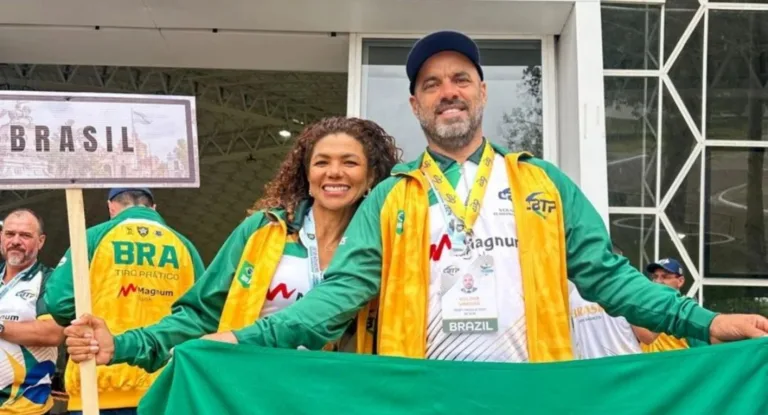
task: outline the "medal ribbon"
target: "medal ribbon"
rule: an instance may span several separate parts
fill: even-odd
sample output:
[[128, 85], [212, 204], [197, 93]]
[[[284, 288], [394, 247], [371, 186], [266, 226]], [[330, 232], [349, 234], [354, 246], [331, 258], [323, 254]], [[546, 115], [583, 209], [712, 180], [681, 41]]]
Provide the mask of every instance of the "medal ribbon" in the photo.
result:
[[484, 195], [487, 189], [493, 163], [494, 152], [490, 144], [486, 141], [475, 179], [469, 193], [466, 205], [462, 204], [456, 192], [437, 164], [427, 151], [424, 154], [421, 169], [436, 189], [442, 199], [447, 205], [455, 216], [464, 223], [465, 230], [469, 235], [479, 215], [480, 209]]

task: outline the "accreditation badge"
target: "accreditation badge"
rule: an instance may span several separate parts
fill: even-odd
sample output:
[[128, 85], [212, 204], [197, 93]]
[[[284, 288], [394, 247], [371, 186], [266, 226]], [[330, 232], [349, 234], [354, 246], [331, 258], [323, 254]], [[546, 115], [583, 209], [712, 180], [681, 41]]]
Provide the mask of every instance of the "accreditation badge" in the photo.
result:
[[489, 333], [498, 331], [498, 317], [494, 260], [490, 255], [484, 254], [471, 261], [464, 261], [458, 272], [447, 273], [443, 272], [441, 276], [441, 300], [443, 323], [443, 331], [447, 333]]

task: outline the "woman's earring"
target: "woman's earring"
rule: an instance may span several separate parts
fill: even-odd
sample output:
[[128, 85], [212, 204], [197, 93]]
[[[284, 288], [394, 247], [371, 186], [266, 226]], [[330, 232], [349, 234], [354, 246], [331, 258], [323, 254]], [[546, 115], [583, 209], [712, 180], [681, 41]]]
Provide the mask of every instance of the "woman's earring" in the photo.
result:
[[368, 197], [370, 195], [371, 189], [372, 188], [369, 188], [364, 195], [364, 198]]

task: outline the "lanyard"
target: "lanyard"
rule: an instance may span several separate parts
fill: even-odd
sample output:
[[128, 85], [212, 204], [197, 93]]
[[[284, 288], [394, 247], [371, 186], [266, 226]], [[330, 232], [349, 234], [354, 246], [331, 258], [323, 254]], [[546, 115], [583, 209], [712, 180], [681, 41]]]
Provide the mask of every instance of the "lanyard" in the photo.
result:
[[453, 213], [456, 218], [463, 222], [465, 230], [468, 234], [471, 234], [472, 229], [479, 215], [480, 209], [485, 192], [487, 189], [493, 162], [493, 151], [489, 143], [486, 141], [474, 183], [469, 192], [468, 199], [466, 205], [462, 204], [455, 190], [428, 152], [425, 152], [421, 167], [430, 182], [436, 189], [440, 197], [447, 205]]
[[437, 190], [430, 179], [427, 180], [441, 208], [444, 220], [447, 226], [451, 220], [454, 216], [451, 210], [444, 202], [440, 194]]
[[314, 216], [312, 210], [310, 210], [304, 219], [303, 225], [300, 231], [300, 237], [307, 248], [310, 262], [309, 272], [309, 276], [310, 290], [323, 281], [323, 272], [320, 265], [318, 242], [315, 232]]
[[[2, 299], [25, 275], [29, 271], [31, 270], [31, 266], [30, 268], [19, 273], [7, 284], [3, 283], [0, 289], [0, 299]], [[7, 270], [7, 266], [3, 269], [3, 273], [0, 276], [0, 282], [4, 277]]]

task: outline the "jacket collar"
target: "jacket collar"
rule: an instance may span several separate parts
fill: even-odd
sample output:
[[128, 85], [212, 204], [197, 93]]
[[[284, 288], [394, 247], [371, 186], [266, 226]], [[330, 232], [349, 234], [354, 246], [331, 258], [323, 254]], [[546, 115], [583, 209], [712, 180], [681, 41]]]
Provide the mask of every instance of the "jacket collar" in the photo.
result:
[[127, 219], [147, 219], [159, 222], [165, 225], [166, 224], [164, 220], [156, 210], [143, 206], [132, 206], [125, 209], [115, 216], [112, 220], [117, 221], [121, 221]]
[[[415, 171], [419, 170], [423, 159], [424, 153], [422, 153], [417, 159], [407, 163], [402, 163], [395, 166], [392, 170], [392, 175], [408, 175], [412, 176]], [[424, 152], [428, 152], [439, 165], [442, 171], [446, 171], [451, 166], [456, 163], [456, 161], [446, 156], [437, 153], [427, 148]], [[467, 159], [477, 164], [481, 158], [484, 145], [487, 139], [483, 138], [483, 144]], [[510, 153], [510, 151], [501, 146], [489, 141], [491, 146], [495, 153], [505, 156]]]
[[[27, 281], [31, 279], [36, 275], [38, 271], [43, 265], [41, 262], [36, 260], [32, 265], [25, 269], [20, 272], [22, 282], [23, 281]], [[5, 276], [7, 263], [3, 262], [0, 266], [0, 282]]]
[[271, 216], [272, 220], [278, 220], [285, 223], [288, 231], [288, 233], [297, 233], [303, 226], [305, 217], [309, 213], [312, 203], [309, 198], [305, 198], [298, 203], [294, 213], [294, 217], [292, 221], [288, 222], [287, 219], [287, 213], [285, 209], [281, 208], [277, 208], [265, 210], [264, 213], [267, 216]]

